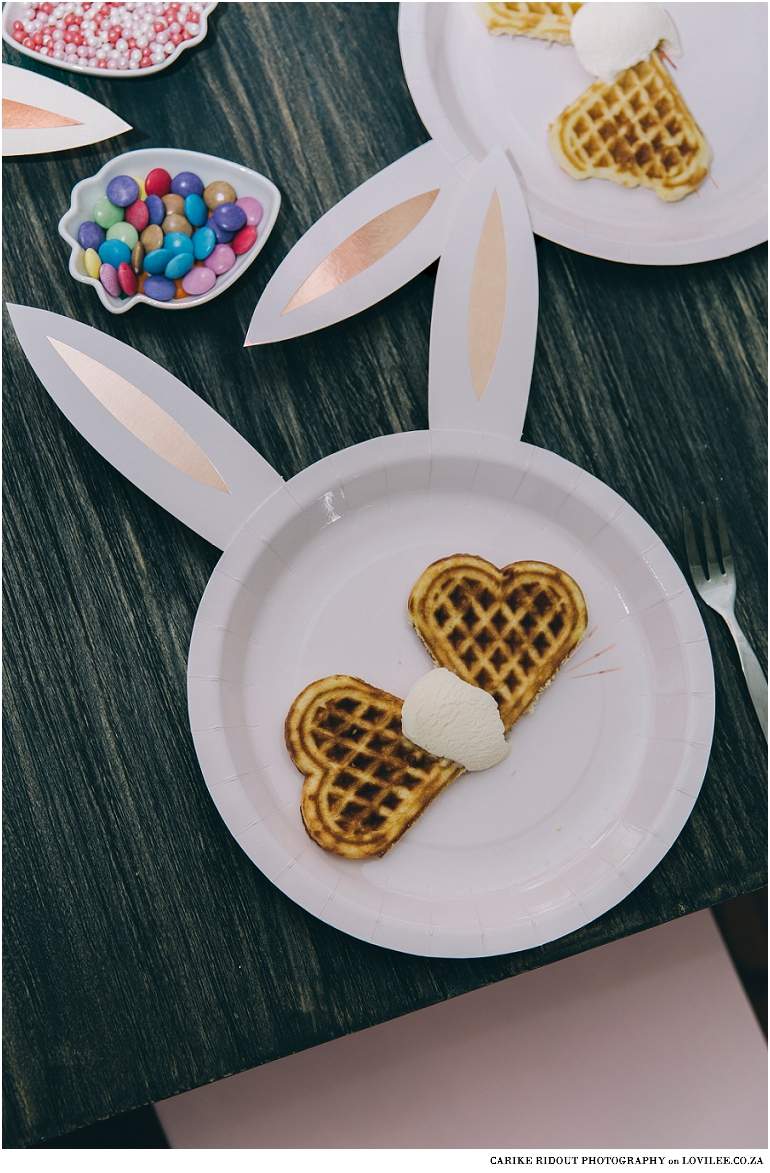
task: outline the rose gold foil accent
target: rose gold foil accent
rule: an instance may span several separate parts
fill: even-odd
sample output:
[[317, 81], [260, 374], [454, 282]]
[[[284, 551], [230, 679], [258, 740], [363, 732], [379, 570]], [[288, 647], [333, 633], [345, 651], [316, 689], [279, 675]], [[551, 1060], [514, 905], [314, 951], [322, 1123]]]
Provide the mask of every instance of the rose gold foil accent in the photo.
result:
[[431, 208], [441, 189], [435, 189], [411, 198], [387, 210], [360, 228], [334, 249], [313, 271], [292, 297], [282, 312], [282, 316], [313, 301], [345, 283], [369, 267], [388, 253], [413, 231]]
[[39, 129], [83, 125], [83, 123], [44, 109], [3, 98], [2, 103], [2, 129]]
[[105, 408], [139, 440], [163, 459], [182, 472], [203, 484], [229, 494], [229, 489], [216, 469], [201, 449], [175, 420], [156, 403], [118, 374], [81, 352], [47, 335], [50, 343], [77, 377]]
[[507, 258], [504, 225], [499, 195], [496, 189], [491, 198], [480, 239], [473, 272], [468, 321], [468, 343], [471, 374], [477, 399], [480, 401], [487, 387], [498, 354], [504, 323], [507, 289]]

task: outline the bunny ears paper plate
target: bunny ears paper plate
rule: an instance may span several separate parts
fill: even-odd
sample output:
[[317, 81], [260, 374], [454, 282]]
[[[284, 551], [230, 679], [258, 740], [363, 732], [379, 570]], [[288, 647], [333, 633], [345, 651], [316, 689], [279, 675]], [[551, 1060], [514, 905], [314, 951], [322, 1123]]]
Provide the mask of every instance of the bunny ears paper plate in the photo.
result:
[[[82, 324], [37, 309], [9, 306], [17, 336], [40, 379], [67, 417], [100, 452], [146, 493], [224, 551], [199, 605], [190, 648], [188, 678], [190, 724], [203, 775], [223, 820], [250, 859], [288, 896], [324, 922], [377, 945], [429, 956], [477, 957], [537, 946], [579, 928], [620, 901], [655, 867], [678, 836], [698, 793], [710, 754], [714, 701], [711, 657], [700, 615], [679, 568], [649, 526], [614, 492], [574, 464], [520, 441], [535, 346], [538, 288], [534, 243], [517, 178], [500, 150], [494, 150], [466, 186], [438, 271], [430, 345], [429, 430], [375, 438], [323, 459], [285, 483], [257, 452], [190, 390], [138, 352]], [[409, 591], [428, 564], [463, 550], [502, 566], [521, 559], [553, 563], [575, 579], [587, 600], [589, 633], [570, 663], [513, 730], [511, 756], [496, 767], [455, 780], [383, 859], [354, 860], [327, 853], [306, 835], [299, 812], [303, 780], [284, 745], [284, 721], [293, 700], [312, 680], [343, 672], [402, 697], [432, 665], [406, 616]]]
[[413, 99], [432, 140], [372, 176], [319, 219], [294, 246], [265, 289], [249, 326], [247, 345], [295, 337], [358, 313], [400, 287], [441, 255], [463, 188], [495, 145], [506, 151], [521, 183], [534, 232], [571, 249], [609, 260], [638, 264], [671, 265], [705, 261], [744, 250], [767, 239], [767, 9], [764, 4], [667, 4], [679, 31], [685, 54], [677, 60], [677, 79], [713, 150], [712, 179], [679, 203], [666, 204], [644, 188], [630, 190], [601, 179], [574, 180], [560, 169], [548, 145], [548, 126], [593, 80], [579, 64], [573, 46], [509, 36], [491, 36], [472, 3], [408, 3], [400, 5], [399, 36], [404, 73]]

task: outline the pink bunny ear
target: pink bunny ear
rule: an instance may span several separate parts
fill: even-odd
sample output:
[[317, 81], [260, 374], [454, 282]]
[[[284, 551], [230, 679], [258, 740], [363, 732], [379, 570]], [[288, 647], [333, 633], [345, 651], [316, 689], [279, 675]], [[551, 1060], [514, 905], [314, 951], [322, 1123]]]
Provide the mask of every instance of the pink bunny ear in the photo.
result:
[[526, 205], [517, 177], [503, 150], [498, 146], [491, 151], [469, 184], [451, 226], [438, 271], [431, 328], [429, 394], [430, 428], [484, 432], [520, 439], [526, 410], [536, 339], [538, 300], [538, 282], [534, 240]]
[[30, 363], [56, 404], [93, 447], [142, 490], [203, 537], [223, 549], [254, 510], [283, 484], [281, 476], [223, 418], [168, 372], [132, 348], [92, 328], [65, 317], [29, 307], [7, 305], [13, 326]]
[[281, 340], [312, 332], [359, 312], [398, 289], [438, 257], [464, 181], [432, 140], [411, 152], [366, 181], [321, 217], [294, 246], [266, 287], [251, 319], [245, 346]]

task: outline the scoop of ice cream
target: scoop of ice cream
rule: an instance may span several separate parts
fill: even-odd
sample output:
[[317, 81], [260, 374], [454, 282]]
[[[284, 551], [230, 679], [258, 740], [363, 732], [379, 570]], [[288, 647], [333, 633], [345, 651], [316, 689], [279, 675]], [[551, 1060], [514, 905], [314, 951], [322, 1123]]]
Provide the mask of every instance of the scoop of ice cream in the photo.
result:
[[467, 683], [446, 669], [437, 668], [418, 680], [409, 692], [402, 706], [402, 727], [404, 735], [421, 748], [432, 754], [461, 764], [469, 771], [485, 770], [503, 760], [511, 749], [505, 739], [505, 729], [494, 698], [483, 690]]
[[648, 58], [662, 41], [665, 50], [677, 56], [682, 54], [676, 28], [670, 16], [661, 5], [654, 3], [597, 2], [583, 4], [574, 15], [570, 29], [571, 39], [580, 62], [586, 70], [609, 84], [622, 72]]

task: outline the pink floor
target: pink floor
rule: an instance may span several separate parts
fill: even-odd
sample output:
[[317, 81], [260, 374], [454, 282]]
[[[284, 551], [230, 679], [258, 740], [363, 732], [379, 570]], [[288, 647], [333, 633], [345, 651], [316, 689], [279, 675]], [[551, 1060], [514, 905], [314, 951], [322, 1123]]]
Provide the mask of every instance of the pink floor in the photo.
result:
[[767, 1046], [710, 913], [704, 911], [170, 1099], [156, 1106], [172, 1148], [554, 1148], [765, 1148], [767, 1144]]

